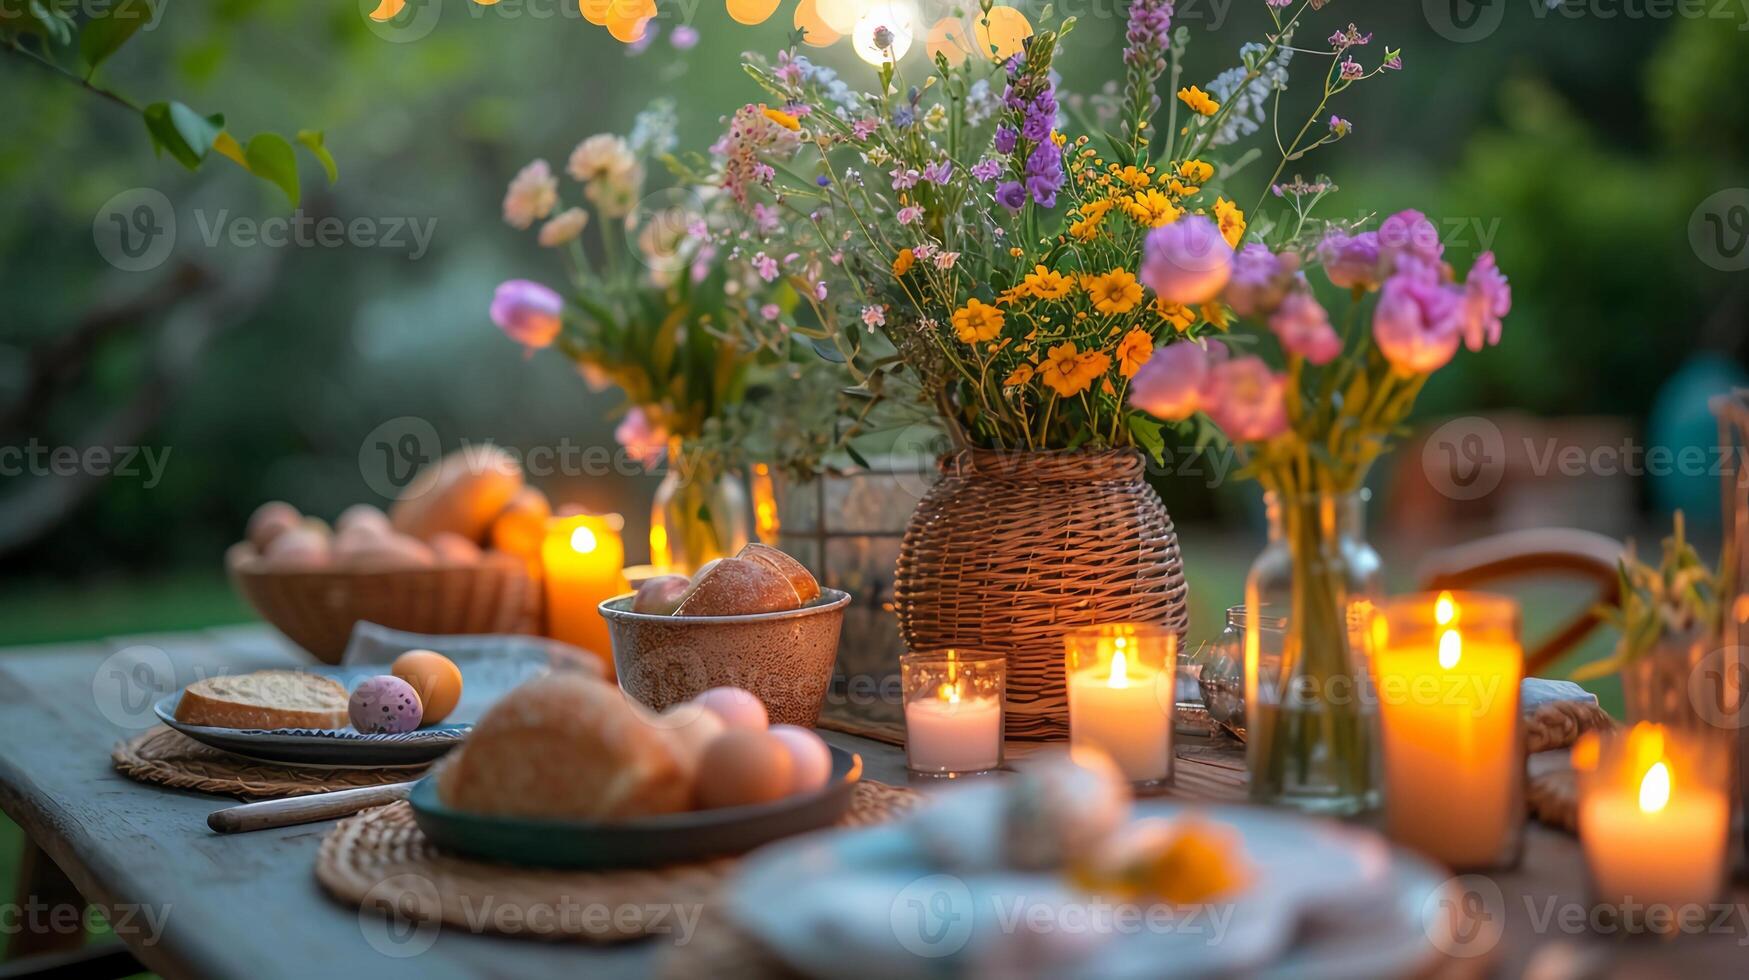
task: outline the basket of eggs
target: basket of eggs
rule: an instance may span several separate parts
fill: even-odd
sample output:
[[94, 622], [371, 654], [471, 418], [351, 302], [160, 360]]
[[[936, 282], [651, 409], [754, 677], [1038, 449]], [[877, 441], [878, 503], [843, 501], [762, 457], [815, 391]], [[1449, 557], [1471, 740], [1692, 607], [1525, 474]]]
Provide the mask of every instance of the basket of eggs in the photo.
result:
[[278, 500], [260, 506], [250, 520], [246, 538], [227, 551], [227, 568], [236, 588], [262, 618], [324, 663], [338, 663], [356, 624], [364, 620], [395, 629], [428, 634], [537, 633], [542, 623], [542, 599], [536, 561], [550, 505], [539, 490], [524, 485], [521, 467], [502, 450], [476, 448], [450, 455], [418, 474], [386, 513], [365, 503], [346, 509], [331, 526]]

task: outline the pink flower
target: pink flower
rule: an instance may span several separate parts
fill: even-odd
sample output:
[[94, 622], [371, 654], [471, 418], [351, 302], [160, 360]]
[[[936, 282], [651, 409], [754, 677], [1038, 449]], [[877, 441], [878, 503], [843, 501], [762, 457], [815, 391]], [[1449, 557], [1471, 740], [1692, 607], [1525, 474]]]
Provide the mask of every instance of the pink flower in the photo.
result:
[[1375, 231], [1352, 235], [1338, 228], [1332, 228], [1318, 246], [1319, 261], [1331, 282], [1340, 288], [1373, 290], [1381, 283], [1379, 235]]
[[1463, 299], [1459, 312], [1459, 328], [1470, 351], [1477, 351], [1500, 342], [1502, 319], [1511, 309], [1511, 290], [1506, 276], [1498, 270], [1494, 254], [1490, 251], [1478, 256], [1466, 280]]
[[937, 246], [931, 242], [923, 241], [912, 247], [913, 254], [914, 258], [920, 261], [925, 261], [930, 259], [936, 254]]
[[650, 469], [659, 464], [665, 453], [668, 434], [665, 427], [652, 425], [641, 407], [633, 407], [615, 429], [614, 436], [630, 457], [646, 469]]
[[1269, 326], [1289, 353], [1302, 356], [1315, 365], [1326, 364], [1342, 352], [1342, 341], [1330, 324], [1326, 311], [1309, 292], [1297, 291], [1286, 296], [1269, 320]]
[[1222, 298], [1241, 316], [1256, 316], [1270, 313], [1278, 306], [1294, 282], [1299, 263], [1298, 256], [1288, 253], [1278, 256], [1261, 243], [1250, 243], [1240, 249], [1233, 260], [1231, 276]]
[[535, 220], [547, 217], [558, 203], [557, 180], [545, 159], [536, 159], [521, 169], [509, 184], [502, 205], [503, 220], [514, 228], [528, 229]]
[[777, 321], [781, 315], [781, 309], [776, 303], [767, 303], [762, 306], [760, 310], [762, 318], [768, 321]]
[[885, 324], [885, 315], [883, 307], [876, 305], [862, 307], [861, 318], [864, 323], [871, 331]]
[[1246, 356], [1215, 365], [1211, 370], [1206, 395], [1206, 411], [1230, 439], [1237, 441], [1265, 441], [1288, 431], [1285, 403], [1286, 379], [1272, 372], [1257, 356]]
[[1408, 255], [1436, 265], [1443, 257], [1443, 247], [1437, 228], [1429, 218], [1418, 210], [1408, 209], [1386, 218], [1379, 229], [1377, 240], [1380, 252], [1389, 269], [1400, 255]]
[[916, 169], [896, 168], [890, 172], [892, 188], [896, 190], [907, 190], [913, 188], [921, 178], [921, 174]]
[[775, 281], [780, 273], [777, 260], [761, 250], [753, 257], [753, 266], [756, 272], [762, 280], [768, 283]]
[[542, 284], [528, 280], [516, 279], [503, 282], [496, 288], [489, 310], [490, 318], [507, 336], [531, 350], [551, 346], [561, 328], [562, 299], [557, 293]]
[[876, 118], [866, 117], [852, 124], [852, 135], [858, 140], [866, 140], [878, 130], [880, 123]]
[[898, 213], [897, 218], [901, 225], [908, 225], [916, 223], [922, 219], [924, 211], [922, 207], [913, 205], [901, 209]]
[[1232, 271], [1234, 252], [1212, 220], [1202, 215], [1192, 215], [1149, 232], [1145, 240], [1139, 279], [1167, 302], [1185, 305], [1199, 305], [1215, 298], [1227, 283]]
[[943, 251], [934, 256], [933, 263], [938, 270], [949, 270], [954, 267], [960, 254], [959, 252]]
[[1227, 355], [1225, 345], [1213, 340], [1207, 350], [1196, 342], [1175, 342], [1157, 350], [1132, 378], [1128, 400], [1130, 404], [1159, 418], [1172, 421], [1185, 419], [1204, 407], [1204, 395], [1212, 366]]
[[1399, 270], [1383, 286], [1373, 320], [1374, 338], [1381, 352], [1395, 369], [1407, 374], [1431, 373], [1448, 363], [1455, 353], [1460, 339], [1459, 318], [1462, 293], [1439, 280], [1437, 273], [1424, 263], [1410, 257], [1399, 258]]

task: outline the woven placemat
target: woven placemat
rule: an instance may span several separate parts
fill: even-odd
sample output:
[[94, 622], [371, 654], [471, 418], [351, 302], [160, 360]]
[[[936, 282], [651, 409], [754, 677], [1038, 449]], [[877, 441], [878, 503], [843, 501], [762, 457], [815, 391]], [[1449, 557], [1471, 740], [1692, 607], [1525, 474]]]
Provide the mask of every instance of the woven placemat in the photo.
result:
[[1607, 730], [1616, 726], [1614, 720], [1596, 704], [1567, 701], [1541, 705], [1526, 718], [1526, 746], [1530, 757], [1527, 761], [1526, 802], [1531, 814], [1543, 824], [1577, 833], [1577, 793], [1575, 775], [1566, 751], [1584, 733], [1593, 730]]
[[416, 779], [425, 768], [360, 769], [289, 766], [255, 760], [208, 746], [161, 725], [114, 746], [111, 759], [119, 772], [138, 781], [252, 800], [285, 798], [339, 790], [382, 785]]
[[[606, 944], [652, 936], [689, 937], [735, 859], [723, 859], [664, 868], [602, 872], [547, 870], [492, 864], [447, 855], [437, 850], [416, 826], [410, 806], [401, 802], [363, 812], [340, 823], [323, 839], [316, 862], [316, 877], [331, 894], [344, 903], [391, 917], [398, 923], [432, 924], [465, 931]], [[866, 780], [857, 785], [850, 810], [837, 826], [856, 827], [885, 822], [911, 809], [921, 796], [908, 788]]]

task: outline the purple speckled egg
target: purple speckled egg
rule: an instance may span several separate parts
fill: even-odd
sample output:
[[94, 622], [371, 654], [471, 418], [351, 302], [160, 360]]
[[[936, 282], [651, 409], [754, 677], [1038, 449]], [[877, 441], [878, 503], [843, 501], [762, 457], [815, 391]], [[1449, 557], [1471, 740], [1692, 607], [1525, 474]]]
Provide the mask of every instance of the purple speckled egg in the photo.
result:
[[414, 688], [405, 681], [392, 675], [381, 675], [364, 680], [352, 693], [349, 702], [349, 716], [354, 727], [360, 732], [370, 734], [391, 734], [408, 732], [418, 728], [422, 720], [423, 710], [420, 699]]

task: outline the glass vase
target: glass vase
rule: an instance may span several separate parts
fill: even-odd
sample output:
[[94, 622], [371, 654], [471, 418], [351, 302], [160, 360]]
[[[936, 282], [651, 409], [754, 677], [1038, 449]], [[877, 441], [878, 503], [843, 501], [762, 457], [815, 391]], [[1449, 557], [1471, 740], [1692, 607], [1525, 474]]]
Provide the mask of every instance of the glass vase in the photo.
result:
[[735, 473], [721, 471], [688, 455], [682, 440], [674, 439], [669, 444], [667, 471], [656, 492], [652, 507], [651, 530], [651, 563], [659, 568], [689, 575], [709, 561], [735, 555], [750, 541], [749, 499], [740, 477]]
[[1266, 495], [1270, 541], [1249, 570], [1246, 588], [1246, 607], [1276, 616], [1282, 631], [1273, 637], [1262, 628], [1266, 615], [1248, 615], [1245, 639], [1246, 737], [1250, 795], [1254, 801], [1329, 815], [1348, 815], [1375, 809], [1381, 801], [1381, 758], [1377, 706], [1365, 657], [1365, 628], [1372, 601], [1380, 595], [1381, 559], [1364, 537], [1365, 490], [1346, 494]]

